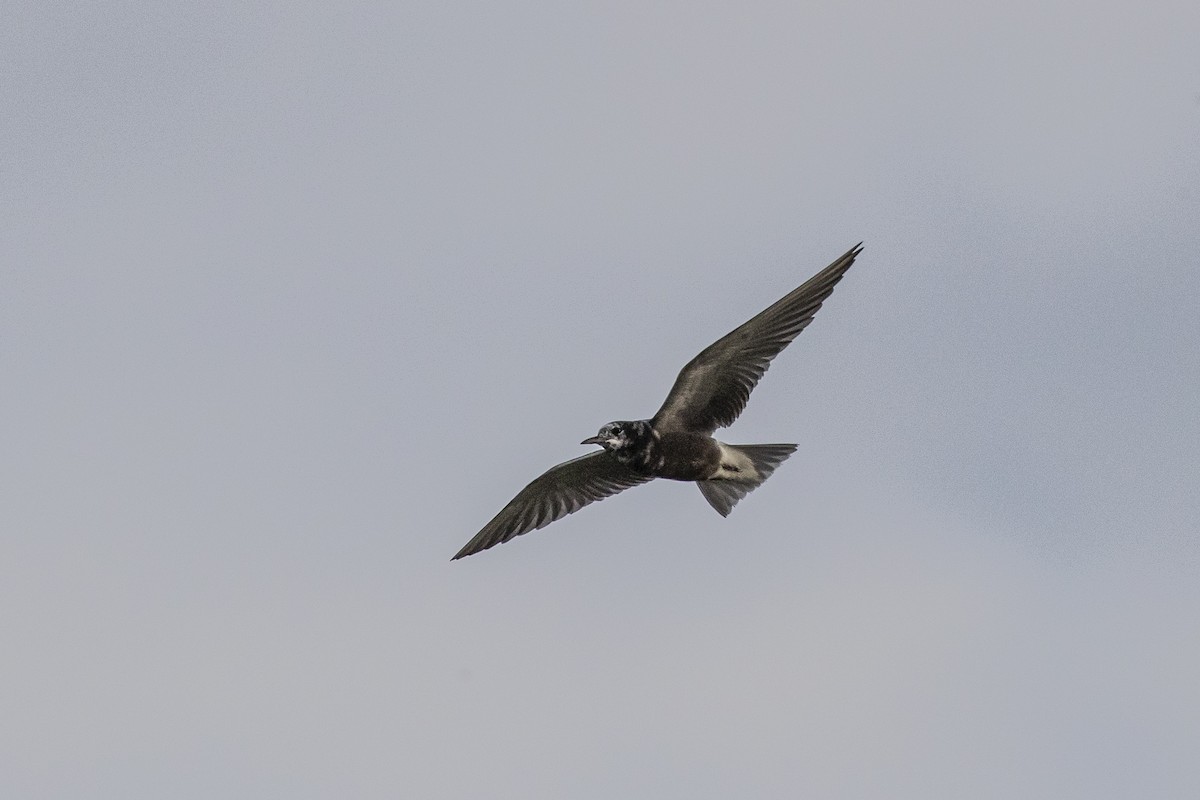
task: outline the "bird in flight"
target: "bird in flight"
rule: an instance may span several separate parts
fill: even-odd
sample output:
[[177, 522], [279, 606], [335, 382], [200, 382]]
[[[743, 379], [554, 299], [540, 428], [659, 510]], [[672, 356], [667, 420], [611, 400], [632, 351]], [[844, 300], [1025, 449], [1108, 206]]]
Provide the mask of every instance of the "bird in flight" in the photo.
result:
[[729, 445], [712, 437], [714, 430], [731, 425], [745, 407], [750, 395], [771, 362], [809, 323], [863, 248], [860, 243], [789, 294], [706, 348], [683, 367], [661, 408], [648, 420], [610, 422], [581, 443], [598, 445], [603, 449], [556, 465], [526, 486], [452, 558], [457, 560], [547, 525], [591, 503], [657, 478], [696, 482], [705, 499], [721, 516], [727, 516], [740, 499], [763, 483], [797, 448], [796, 444]]

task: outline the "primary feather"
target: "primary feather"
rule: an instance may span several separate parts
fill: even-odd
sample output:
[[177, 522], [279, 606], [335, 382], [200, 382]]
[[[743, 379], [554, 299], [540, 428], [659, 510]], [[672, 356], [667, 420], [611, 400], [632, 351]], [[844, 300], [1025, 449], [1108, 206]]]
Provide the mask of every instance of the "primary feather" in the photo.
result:
[[651, 476], [636, 474], [606, 451], [601, 450], [556, 465], [529, 484], [454, 556], [455, 560], [488, 548], [535, 529], [539, 529], [589, 504], [651, 479]]
[[809, 323], [861, 250], [860, 243], [794, 291], [708, 347], [683, 367], [662, 406], [652, 419], [653, 428], [661, 432], [677, 430], [710, 434], [718, 428], [730, 425], [745, 408], [751, 392], [767, 370], [772, 359], [788, 345]]

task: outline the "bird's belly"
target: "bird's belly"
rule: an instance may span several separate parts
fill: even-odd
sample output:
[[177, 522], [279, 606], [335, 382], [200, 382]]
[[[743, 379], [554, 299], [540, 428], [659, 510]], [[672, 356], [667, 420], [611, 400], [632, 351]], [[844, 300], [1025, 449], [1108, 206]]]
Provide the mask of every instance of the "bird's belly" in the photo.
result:
[[662, 458], [662, 465], [655, 470], [657, 477], [683, 481], [697, 481], [709, 478], [720, 465], [721, 451], [719, 444], [713, 438], [699, 434], [680, 434], [664, 434], [659, 443], [659, 453]]

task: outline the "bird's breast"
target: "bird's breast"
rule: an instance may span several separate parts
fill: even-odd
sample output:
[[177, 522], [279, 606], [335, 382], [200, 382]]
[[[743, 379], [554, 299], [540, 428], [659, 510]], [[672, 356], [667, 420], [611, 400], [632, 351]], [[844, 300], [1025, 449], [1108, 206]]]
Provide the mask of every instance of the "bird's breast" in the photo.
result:
[[661, 466], [656, 471], [656, 476], [675, 480], [694, 481], [707, 479], [719, 468], [721, 460], [721, 447], [715, 440], [707, 435], [692, 433], [666, 433], [661, 435], [658, 445]]

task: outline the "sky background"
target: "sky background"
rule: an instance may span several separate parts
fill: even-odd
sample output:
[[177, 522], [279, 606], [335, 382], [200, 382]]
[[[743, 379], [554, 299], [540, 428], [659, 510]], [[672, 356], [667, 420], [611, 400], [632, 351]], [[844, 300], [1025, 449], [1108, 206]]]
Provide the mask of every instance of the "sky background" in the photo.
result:
[[[1200, 6], [1191, 1], [917, 3], [5, 3], [0, 47], [0, 796], [15, 798], [1014, 798], [1200, 797]], [[800, 451], [725, 520], [688, 484], [655, 482], [460, 563], [448, 560], [520, 488], [609, 420], [651, 416], [685, 361], [863, 239], [864, 253], [804, 334], [776, 360], [726, 442], [800, 442]]]

